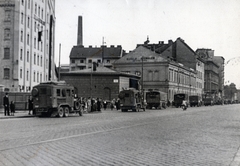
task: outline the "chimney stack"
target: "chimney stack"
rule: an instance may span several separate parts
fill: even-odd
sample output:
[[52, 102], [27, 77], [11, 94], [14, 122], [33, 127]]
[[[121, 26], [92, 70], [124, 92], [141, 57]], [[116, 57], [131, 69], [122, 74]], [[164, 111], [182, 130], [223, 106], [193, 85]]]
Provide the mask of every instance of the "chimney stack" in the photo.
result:
[[82, 28], [82, 16], [78, 16], [78, 32], [77, 41], [77, 45], [83, 45], [83, 41]]

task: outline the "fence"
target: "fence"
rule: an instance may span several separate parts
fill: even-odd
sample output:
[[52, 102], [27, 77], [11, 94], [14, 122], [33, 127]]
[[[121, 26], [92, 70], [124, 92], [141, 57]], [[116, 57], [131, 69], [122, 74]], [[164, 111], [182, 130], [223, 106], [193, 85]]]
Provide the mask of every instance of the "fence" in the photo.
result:
[[[14, 101], [15, 103], [15, 109], [18, 110], [24, 110], [28, 109], [28, 100], [31, 95], [31, 93], [27, 92], [8, 92], [9, 96], [9, 102]], [[6, 92], [0, 92], [0, 108], [4, 107], [3, 106], [3, 97], [4, 97]]]

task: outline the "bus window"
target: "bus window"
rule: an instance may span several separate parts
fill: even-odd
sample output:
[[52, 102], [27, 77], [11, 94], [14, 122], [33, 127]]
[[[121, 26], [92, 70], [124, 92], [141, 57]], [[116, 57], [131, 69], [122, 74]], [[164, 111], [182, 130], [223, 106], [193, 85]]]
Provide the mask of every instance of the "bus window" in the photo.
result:
[[56, 89], [57, 95], [57, 96], [61, 96], [60, 89]]

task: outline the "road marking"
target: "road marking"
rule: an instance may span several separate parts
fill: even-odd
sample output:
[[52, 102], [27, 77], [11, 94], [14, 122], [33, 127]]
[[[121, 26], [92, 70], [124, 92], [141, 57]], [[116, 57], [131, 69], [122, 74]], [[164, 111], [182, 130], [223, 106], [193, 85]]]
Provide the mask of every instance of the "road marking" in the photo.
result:
[[53, 139], [42, 141], [37, 142], [33, 143], [27, 144], [22, 145], [8, 148], [2, 149], [0, 151], [5, 151], [18, 148], [29, 146], [41, 144], [52, 142], [53, 142], [66, 139], [74, 138], [84, 136], [97, 134], [101, 133], [114, 131], [116, 130], [120, 130], [133, 127], [139, 126], [146, 125], [154, 123], [155, 122], [150, 122], [146, 123], [142, 123], [129, 126], [127, 126], [111, 129], [102, 131], [98, 131], [87, 133], [75, 135], [64, 137]]

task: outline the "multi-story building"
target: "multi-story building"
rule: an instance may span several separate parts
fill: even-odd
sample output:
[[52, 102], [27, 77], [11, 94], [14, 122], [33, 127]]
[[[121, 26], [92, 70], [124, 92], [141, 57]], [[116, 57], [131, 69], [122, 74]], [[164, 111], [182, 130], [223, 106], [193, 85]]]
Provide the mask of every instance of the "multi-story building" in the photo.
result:
[[[200, 98], [202, 96], [204, 87], [204, 67], [205, 61], [199, 56], [196, 53], [193, 49], [185, 43], [183, 39], [179, 38], [178, 37], [174, 43], [172, 40], [168, 40], [168, 43], [164, 43], [163, 41], [159, 41], [159, 43], [153, 44], [149, 44], [149, 39], [143, 44], [138, 44], [137, 46], [141, 45], [153, 51], [170, 60], [178, 63], [183, 64], [183, 66], [193, 69], [196, 73], [196, 80], [195, 78], [196, 83], [196, 87], [193, 88], [196, 90], [196, 96], [197, 94]], [[190, 85], [189, 83], [189, 87], [192, 87], [191, 83]]]
[[26, 92], [30, 91], [33, 86], [43, 81], [54, 80], [55, 78], [54, 52], [55, 14], [55, 0], [0, 0], [0, 76], [0, 82], [4, 87], [4, 91]]
[[124, 56], [118, 60], [114, 62], [114, 68], [118, 71], [136, 75], [141, 76], [140, 84], [141, 84], [143, 90], [156, 89], [168, 93], [168, 99], [171, 103], [174, 98], [174, 94], [180, 93], [184, 93], [190, 95], [197, 95], [196, 86], [196, 72], [195, 70], [185, 66], [161, 55], [152, 51], [144, 46], [138, 46], [137, 48]]
[[219, 77], [219, 81], [218, 85], [219, 83], [219, 88], [218, 93], [219, 91], [219, 97], [222, 99], [224, 96], [224, 86], [225, 78], [224, 65], [225, 59], [221, 56], [215, 56], [214, 55], [213, 60], [219, 67], [218, 69]]
[[206, 61], [205, 67], [204, 86], [204, 91], [205, 95], [210, 94], [214, 98], [215, 102], [222, 101], [224, 94], [224, 58], [220, 56], [214, 56], [214, 50], [210, 49], [206, 49], [202, 48], [204, 49], [197, 49], [196, 52], [198, 55]]
[[85, 69], [92, 68], [93, 61], [94, 62], [101, 64], [100, 63], [104, 66], [110, 68], [112, 67], [112, 63], [123, 56], [124, 52], [124, 51], [120, 45], [115, 47], [115, 46], [106, 47], [108, 46], [95, 47], [89, 46], [90, 47], [85, 47], [82, 45], [77, 45], [72, 48], [70, 55], [70, 71], [82, 70]]

